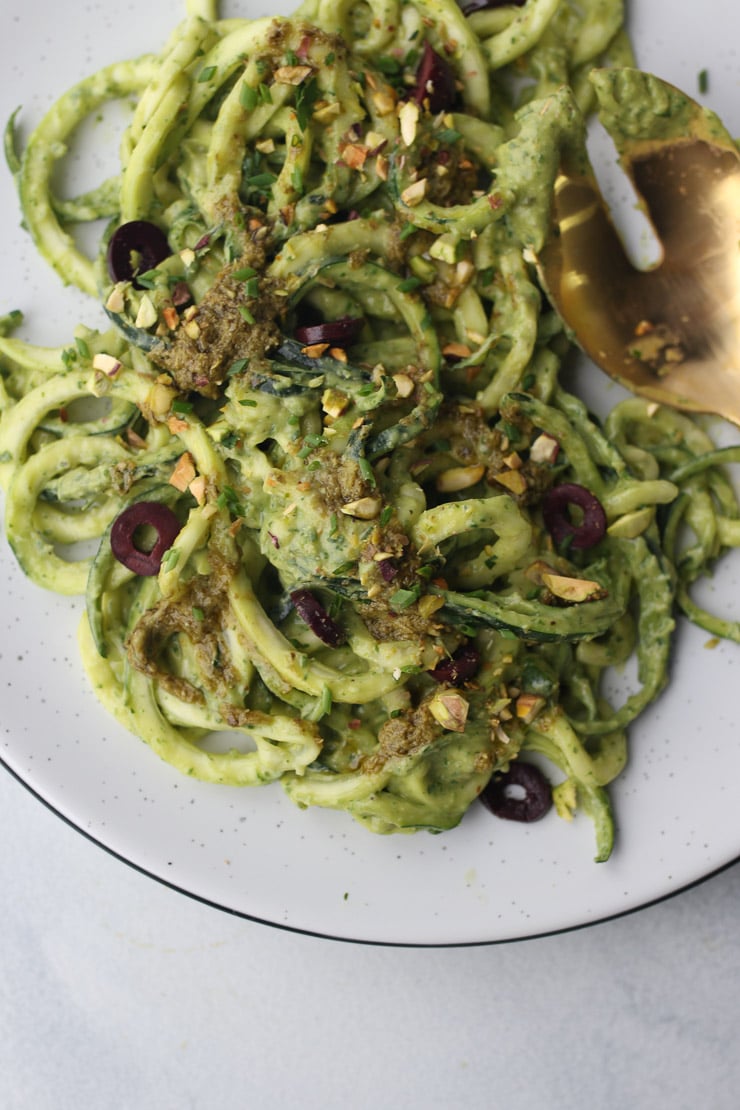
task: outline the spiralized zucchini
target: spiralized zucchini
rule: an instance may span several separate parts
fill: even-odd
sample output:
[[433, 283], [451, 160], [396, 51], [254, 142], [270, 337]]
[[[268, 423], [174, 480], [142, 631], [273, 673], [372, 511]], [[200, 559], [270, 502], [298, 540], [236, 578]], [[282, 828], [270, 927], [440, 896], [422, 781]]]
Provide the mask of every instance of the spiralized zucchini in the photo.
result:
[[[539, 289], [533, 259], [544, 238], [561, 148], [582, 143], [593, 65], [630, 62], [620, 0], [531, 0], [466, 16], [452, 0], [368, 0], [358, 5], [307, 0], [291, 18], [220, 19], [213, 3], [193, 1], [162, 53], [103, 69], [64, 94], [18, 153], [11, 119], [5, 143], [29, 234], [58, 274], [104, 304], [112, 323], [108, 332], [80, 327], [68, 347], [47, 351], [13, 337], [18, 312], [0, 321], [0, 467], [8, 539], [24, 572], [43, 588], [86, 596], [79, 644], [90, 680], [108, 710], [178, 770], [207, 781], [243, 785], [279, 781], [297, 805], [342, 808], [375, 832], [451, 829], [496, 775], [522, 753], [537, 752], [560, 770], [554, 798], [563, 817], [581, 808], [595, 820], [598, 860], [611, 853], [614, 824], [606, 788], [627, 760], [626, 729], [666, 684], [676, 606], [717, 635], [740, 639], [737, 625], [699, 611], [688, 591], [724, 550], [740, 543], [740, 511], [722, 465], [738, 456], [717, 451], [695, 421], [634, 399], [617, 405], [603, 428], [558, 381], [570, 344]], [[109, 100], [133, 100], [137, 103], [122, 139], [119, 174], [64, 202], [54, 194], [53, 172], [81, 121]], [[123, 510], [142, 501], [176, 513], [181, 529], [155, 575], [138, 576], [117, 558], [111, 529]], [[602, 505], [606, 530], [590, 545], [556, 544], [542, 517], [548, 491], [567, 482], [587, 489]], [[166, 234], [171, 255], [123, 280], [105, 264], [110, 238], [128, 221], [148, 221]], [[616, 707], [603, 697], [605, 677], [636, 654], [640, 687]], [[74, 237], [75, 226], [96, 219], [107, 221], [97, 257], [86, 257]], [[461, 681], [444, 664], [462, 650], [478, 663]], [[436, 60], [429, 88], [418, 88], [417, 66], [431, 47]], [[432, 101], [442, 73], [455, 89], [441, 108]]]

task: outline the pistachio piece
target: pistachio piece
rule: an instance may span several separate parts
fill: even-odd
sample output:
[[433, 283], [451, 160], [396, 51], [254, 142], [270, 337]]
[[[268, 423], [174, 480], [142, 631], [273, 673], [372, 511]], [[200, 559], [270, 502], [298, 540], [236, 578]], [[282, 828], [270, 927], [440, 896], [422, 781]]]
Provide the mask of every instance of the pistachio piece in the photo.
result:
[[606, 596], [606, 592], [599, 582], [590, 580], [564, 576], [545, 572], [542, 576], [543, 583], [553, 595], [563, 600], [576, 603], [600, 599]]
[[479, 464], [470, 466], [454, 467], [440, 473], [437, 477], [435, 484], [438, 492], [455, 492], [472, 487], [485, 475], [485, 466]]
[[469, 708], [468, 702], [460, 693], [448, 690], [442, 690], [435, 694], [428, 704], [428, 709], [437, 722], [446, 730], [463, 733], [465, 729]]
[[367, 496], [345, 504], [340, 507], [340, 511], [346, 515], [365, 520], [375, 519], [379, 515], [382, 506], [382, 502], [380, 498], [375, 496]]

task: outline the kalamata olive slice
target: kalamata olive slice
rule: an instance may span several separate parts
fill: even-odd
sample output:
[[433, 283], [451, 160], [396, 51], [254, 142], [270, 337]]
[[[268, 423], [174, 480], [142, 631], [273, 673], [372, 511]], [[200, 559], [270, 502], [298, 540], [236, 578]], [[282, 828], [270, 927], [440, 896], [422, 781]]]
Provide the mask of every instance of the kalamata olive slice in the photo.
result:
[[337, 647], [344, 643], [346, 638], [345, 633], [328, 613], [324, 607], [308, 589], [302, 588], [289, 593], [298, 614], [316, 636], [329, 646]]
[[[111, 548], [115, 558], [135, 574], [146, 577], [156, 575], [159, 571], [164, 553], [170, 548], [181, 529], [181, 525], [171, 508], [158, 502], [139, 501], [124, 509], [115, 520], [112, 526], [110, 536]], [[158, 534], [155, 543], [149, 550], [145, 550], [136, 544], [136, 530], [146, 525], [150, 526]]]
[[495, 776], [480, 796], [480, 800], [495, 816], [505, 819], [529, 823], [542, 819], [552, 806], [551, 786], [540, 770], [532, 764], [517, 760], [511, 764], [509, 771]]
[[135, 220], [120, 225], [112, 235], [107, 248], [107, 269], [112, 282], [132, 281], [137, 288], [136, 275], [153, 269], [172, 253], [164, 232], [151, 222], [143, 220]]
[[454, 71], [445, 59], [432, 48], [429, 42], [425, 42], [422, 55], [416, 71], [416, 80], [411, 96], [420, 105], [427, 99], [430, 112], [434, 114], [452, 107], [457, 95], [457, 91]]
[[334, 321], [330, 321], [317, 324], [300, 326], [295, 329], [295, 337], [300, 343], [309, 344], [328, 343], [343, 347], [351, 346], [357, 340], [365, 321], [361, 318], [345, 316]]
[[435, 681], [454, 686], [459, 686], [473, 678], [480, 668], [481, 662], [480, 653], [471, 645], [465, 645], [460, 648], [449, 658], [442, 661], [433, 669], [428, 672]]
[[[607, 522], [605, 512], [600, 502], [591, 491], [576, 483], [563, 483], [548, 491], [544, 496], [542, 506], [545, 526], [556, 544], [559, 545], [569, 539], [573, 548], [583, 550], [592, 547], [602, 539], [605, 533]], [[569, 512], [572, 505], [582, 512], [581, 523], [574, 523]]]
[[397, 575], [399, 573], [397, 565], [393, 559], [387, 559], [379, 561], [378, 565], [379, 571], [383, 579], [387, 582], [392, 581]]

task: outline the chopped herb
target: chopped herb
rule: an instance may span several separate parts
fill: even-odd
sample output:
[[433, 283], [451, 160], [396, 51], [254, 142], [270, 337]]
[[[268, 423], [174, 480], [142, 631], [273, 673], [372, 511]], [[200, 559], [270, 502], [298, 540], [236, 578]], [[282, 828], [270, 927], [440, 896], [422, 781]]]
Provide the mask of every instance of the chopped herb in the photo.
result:
[[257, 277], [251, 277], [244, 283], [245, 287], [245, 294], [249, 297], [256, 298], [259, 294], [259, 281]]
[[90, 351], [88, 346], [84, 339], [78, 337], [75, 340], [77, 350], [82, 358], [89, 359], [90, 357]]
[[702, 69], [698, 75], [698, 84], [699, 92], [703, 94], [708, 91], [709, 81], [708, 69]]
[[303, 176], [302, 172], [299, 166], [295, 166], [292, 173], [292, 184], [295, 191], [299, 193], [302, 193], [304, 189]]
[[277, 180], [277, 175], [267, 172], [263, 172], [247, 177], [246, 182], [246, 186], [262, 189], [266, 189], [271, 187]]
[[417, 231], [417, 229], [415, 225], [411, 223], [407, 223], [401, 230], [399, 234], [399, 239], [404, 240]]
[[410, 589], [399, 589], [390, 597], [390, 607], [396, 611], [401, 611], [413, 605], [418, 599], [422, 589], [417, 585]]
[[253, 278], [257, 275], [257, 271], [253, 268], [248, 266], [232, 272], [232, 277], [238, 281], [246, 281]]
[[390, 521], [393, 515], [393, 505], [386, 505], [383, 509], [380, 516], [380, 523], [381, 527], [385, 527]]
[[175, 399], [172, 403], [172, 411], [176, 413], [187, 414], [193, 411], [193, 403], [179, 399]]
[[136, 278], [137, 284], [143, 288], [150, 289], [155, 288], [157, 281], [163, 277], [157, 269], [153, 269], [142, 273], [138, 274]]
[[253, 325], [255, 322], [255, 318], [252, 313], [247, 306], [243, 305], [239, 305], [238, 308], [239, 312], [242, 317], [248, 324]]
[[170, 547], [165, 553], [161, 562], [161, 567], [167, 571], [174, 569], [179, 560], [180, 554], [179, 550], [175, 547]]
[[239, 435], [234, 431], [230, 431], [222, 436], [220, 443], [225, 449], [230, 449], [236, 446], [239, 441]]
[[453, 128], [445, 128], [436, 133], [439, 141], [445, 144], [453, 144], [463, 137], [461, 133]]
[[227, 509], [233, 517], [239, 517], [244, 515], [244, 510], [236, 492], [231, 486], [224, 486], [216, 501], [217, 506], [222, 509]]
[[358, 461], [358, 467], [362, 476], [374, 489], [377, 485], [374, 472], [371, 463], [365, 458], [361, 457]]
[[257, 401], [253, 399], [240, 399], [239, 402], [240, 405], [246, 407], [257, 407]]
[[319, 86], [315, 78], [311, 77], [298, 86], [296, 90], [295, 106], [297, 121], [301, 130], [305, 130], [308, 124], [313, 107], [319, 95]]
[[389, 55], [380, 55], [375, 60], [376, 67], [386, 76], [395, 76], [401, 73], [402, 69], [401, 63], [395, 58]]
[[332, 51], [326, 55], [325, 62], [326, 65], [332, 65], [335, 60], [335, 53]]
[[257, 106], [258, 100], [258, 91], [244, 82], [241, 87], [239, 97], [240, 104], [246, 111], [251, 111]]
[[227, 377], [232, 377], [242, 373], [248, 365], [249, 360], [246, 358], [241, 358], [233, 363], [227, 373]]
[[198, 83], [206, 83], [212, 80], [218, 68], [214, 65], [214, 66], [205, 67], [199, 74], [197, 80]]
[[273, 101], [270, 89], [265, 83], [260, 83], [258, 90], [258, 95], [260, 103], [265, 104], [272, 104]]
[[202, 608], [193, 606], [192, 610], [192, 614], [194, 619], [201, 622], [205, 619], [205, 614]]
[[336, 513], [332, 512], [330, 516], [330, 526], [329, 535], [332, 536], [336, 534], [338, 529], [338, 518]]
[[423, 284], [422, 280], [418, 277], [413, 276], [406, 279], [399, 283], [398, 290], [402, 292], [410, 292], [416, 289]]

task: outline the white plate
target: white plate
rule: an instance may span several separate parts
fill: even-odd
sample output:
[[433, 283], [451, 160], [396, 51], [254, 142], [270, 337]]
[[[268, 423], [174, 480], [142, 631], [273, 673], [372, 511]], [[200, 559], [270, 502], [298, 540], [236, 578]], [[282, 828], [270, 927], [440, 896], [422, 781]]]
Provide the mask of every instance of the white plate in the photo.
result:
[[[78, 607], [26, 583], [2, 542], [0, 572], [6, 586], [0, 621], [2, 696], [0, 755], [10, 771], [83, 833], [152, 876], [226, 910], [276, 925], [334, 937], [386, 943], [447, 944], [494, 942], [575, 927], [639, 907], [696, 881], [740, 856], [740, 752], [735, 721], [740, 647], [728, 643], [707, 651], [707, 634], [682, 626], [670, 690], [631, 732], [631, 763], [612, 791], [619, 823], [618, 847], [607, 865], [593, 864], [592, 828], [585, 817], [569, 825], [553, 816], [529, 828], [500, 822], [475, 806], [458, 829], [440, 836], [376, 837], [340, 813], [296, 810], [278, 787], [244, 790], [205, 785], [182, 778], [111, 721], [86, 687], [75, 642]], [[158, 47], [184, 10], [179, 0], [79, 4], [71, 0], [16, 0], [4, 24], [0, 118], [22, 103], [24, 124], [31, 126], [58, 92], [102, 64]], [[740, 11], [732, 0], [632, 0], [632, 23], [640, 64], [696, 94], [700, 70], [709, 72], [707, 102], [722, 112], [730, 129], [740, 133]], [[37, 342], [66, 343], [76, 322], [98, 319], [73, 291], [62, 291], [19, 227], [18, 206], [7, 174], [0, 176], [0, 312], [18, 306], [28, 315], [23, 334]], [[723, 611], [736, 600], [740, 557], [714, 582], [714, 601]], [[101, 122], [97, 135], [100, 151], [110, 151], [116, 141], [109, 123]], [[262, 14], [265, 3], [232, 5], [228, 14]], [[601, 394], [616, 397], [598, 378]]]

